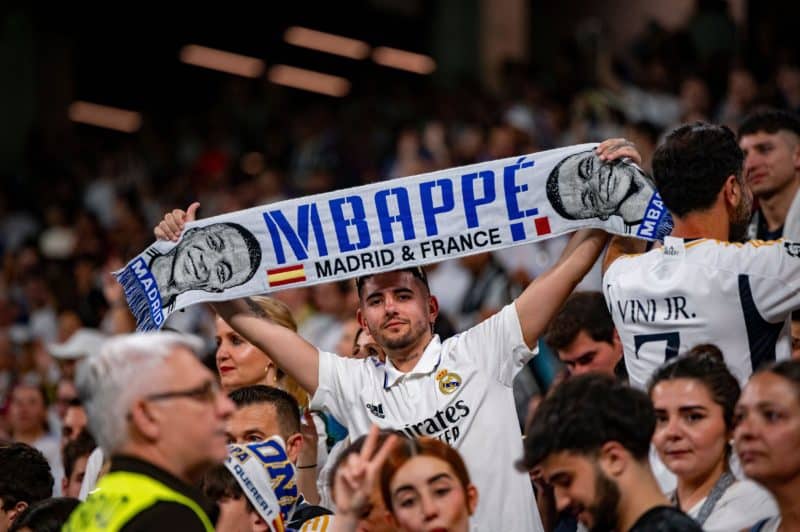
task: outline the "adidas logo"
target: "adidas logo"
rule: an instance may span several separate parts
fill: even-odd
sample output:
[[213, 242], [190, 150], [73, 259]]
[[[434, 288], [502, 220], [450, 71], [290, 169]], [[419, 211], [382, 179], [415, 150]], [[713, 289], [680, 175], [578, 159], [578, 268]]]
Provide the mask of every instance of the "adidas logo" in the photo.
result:
[[384, 419], [385, 417], [383, 407], [380, 403], [375, 405], [367, 403], [365, 406], [374, 416]]

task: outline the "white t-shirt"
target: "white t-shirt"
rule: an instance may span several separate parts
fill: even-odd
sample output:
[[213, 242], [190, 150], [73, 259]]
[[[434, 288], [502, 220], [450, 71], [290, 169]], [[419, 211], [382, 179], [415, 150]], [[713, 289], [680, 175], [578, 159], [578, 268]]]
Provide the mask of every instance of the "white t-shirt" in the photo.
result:
[[479, 493], [479, 501], [474, 521], [481, 529], [520, 532], [541, 531], [542, 527], [528, 474], [517, 472], [513, 464], [523, 453], [521, 434], [515, 411], [512, 384], [515, 375], [535, 353], [525, 345], [515, 307], [512, 303], [490, 318], [465, 332], [442, 342], [434, 335], [414, 369], [407, 373], [400, 372], [388, 361], [384, 364], [373, 358], [362, 360], [345, 359], [321, 350], [319, 364], [319, 386], [311, 402], [312, 408], [325, 408], [346, 425], [353, 440], [366, 433], [373, 423], [382, 428], [398, 430], [412, 437], [425, 436], [436, 437], [459, 450]]
[[671, 358], [701, 343], [713, 343], [721, 349], [730, 370], [743, 386], [755, 369], [766, 362], [788, 358], [791, 351], [789, 321], [791, 311], [800, 307], [800, 244], [783, 241], [753, 241], [742, 244], [703, 239], [686, 242], [678, 238], [667, 237], [663, 247], [641, 255], [621, 256], [610, 266], [603, 280], [604, 294], [623, 345], [625, 360], [631, 384], [641, 390], [658, 367]]
[[[721, 532], [740, 531], [763, 519], [779, 515], [779, 510], [772, 496], [763, 488], [751, 480], [738, 480], [729, 486], [714, 506], [712, 512], [702, 526], [705, 532]], [[700, 501], [687, 512], [690, 517], [697, 518], [701, 508], [706, 499]]]
[[51, 474], [54, 480], [53, 491], [53, 497], [61, 496], [62, 480], [64, 475], [59, 438], [50, 433], [46, 433], [31, 445], [42, 453], [50, 466]]

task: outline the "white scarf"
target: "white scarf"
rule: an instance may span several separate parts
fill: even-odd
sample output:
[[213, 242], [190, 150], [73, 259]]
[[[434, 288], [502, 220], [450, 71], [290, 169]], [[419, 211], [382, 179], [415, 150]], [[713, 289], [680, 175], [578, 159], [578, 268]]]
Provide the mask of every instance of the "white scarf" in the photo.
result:
[[671, 220], [649, 178], [635, 165], [622, 161], [602, 163], [593, 152], [594, 144], [585, 144], [486, 162], [285, 201], [216, 216], [187, 224], [179, 242], [158, 241], [114, 274], [121, 283], [140, 330], [160, 329], [169, 314], [194, 303], [224, 300], [271, 292], [282, 288], [304, 286], [419, 265], [529, 243], [589, 227], [651, 240], [660, 239], [671, 231]]
[[259, 514], [272, 532], [282, 532], [286, 529], [284, 524], [290, 521], [300, 499], [300, 495], [296, 480], [296, 471], [294, 465], [289, 461], [284, 442], [280, 436], [274, 436], [265, 441], [245, 444], [232, 444], [228, 446], [228, 456], [224, 465], [236, 479], [252, 506]]

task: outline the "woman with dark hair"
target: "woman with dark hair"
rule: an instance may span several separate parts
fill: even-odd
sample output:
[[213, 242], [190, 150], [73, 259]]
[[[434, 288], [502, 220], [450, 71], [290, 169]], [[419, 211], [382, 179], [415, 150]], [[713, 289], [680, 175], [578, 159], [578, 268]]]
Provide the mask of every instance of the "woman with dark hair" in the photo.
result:
[[374, 489], [379, 484], [383, 501], [395, 529], [410, 532], [420, 532], [432, 530], [446, 530], [452, 532], [468, 532], [475, 529], [470, 523], [470, 517], [475, 511], [478, 501], [477, 488], [472, 484], [463, 460], [456, 450], [437, 439], [425, 437], [417, 439], [400, 439], [396, 436], [388, 436], [378, 449], [379, 431], [373, 426], [363, 445], [361, 452], [349, 454], [338, 468], [334, 480], [334, 490], [338, 513], [334, 520], [333, 532], [356, 531], [358, 524], [358, 517], [369, 502]]
[[729, 371], [718, 348], [712, 345], [699, 345], [684, 355], [662, 366], [653, 376], [649, 386], [649, 393], [654, 405], [657, 423], [653, 438], [653, 443], [663, 463], [677, 478], [677, 489], [670, 495], [674, 504], [693, 518], [707, 531], [721, 531], [740, 530], [758, 519], [776, 515], [777, 508], [768, 493], [751, 481], [736, 479], [729, 466], [730, 442], [734, 426], [734, 411], [740, 392], [738, 381]]
[[786, 360], [753, 375], [744, 390], [735, 411], [736, 427], [734, 434], [734, 445], [746, 475], [765, 487], [776, 500], [780, 511], [775, 517], [758, 522], [751, 530], [763, 532], [790, 531], [800, 530], [800, 438], [800, 360]]

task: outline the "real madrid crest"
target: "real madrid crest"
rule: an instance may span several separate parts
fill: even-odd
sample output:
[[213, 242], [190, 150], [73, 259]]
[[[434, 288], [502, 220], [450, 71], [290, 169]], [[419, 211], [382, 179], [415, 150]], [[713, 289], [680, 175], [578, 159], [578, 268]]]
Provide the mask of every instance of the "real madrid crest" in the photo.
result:
[[453, 393], [461, 384], [462, 380], [460, 376], [453, 372], [448, 372], [445, 368], [436, 373], [436, 378], [440, 392], [447, 395]]

